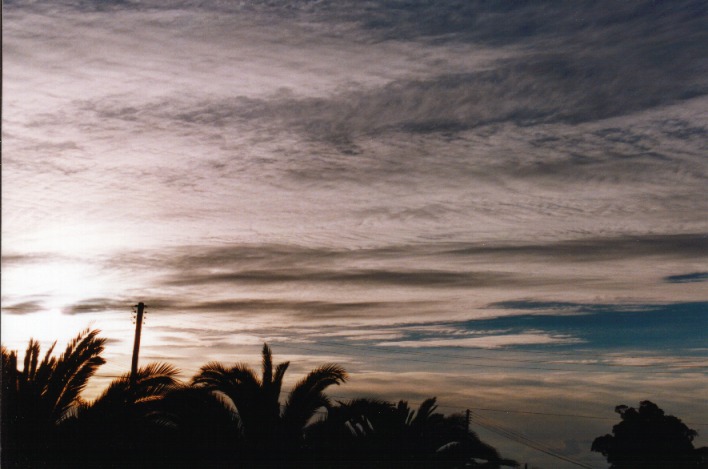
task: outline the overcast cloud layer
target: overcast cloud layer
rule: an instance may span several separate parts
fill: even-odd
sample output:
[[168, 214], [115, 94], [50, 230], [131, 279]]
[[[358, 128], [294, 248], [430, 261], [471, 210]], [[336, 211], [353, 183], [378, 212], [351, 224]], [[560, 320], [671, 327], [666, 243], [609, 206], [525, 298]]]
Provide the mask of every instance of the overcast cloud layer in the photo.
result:
[[[699, 390], [706, 388], [708, 243], [708, 7], [704, 1], [403, 1], [152, 1], [8, 1], [3, 4], [2, 340], [18, 349], [30, 338], [65, 339], [91, 323], [111, 338], [108, 363], [94, 390], [128, 367], [131, 344], [130, 305], [142, 300], [150, 306], [140, 360], [169, 360], [182, 368], [186, 377], [209, 359], [257, 362], [258, 345], [267, 339], [279, 356], [298, 363], [291, 378], [322, 361], [337, 360], [352, 372], [352, 384], [342, 388], [343, 396], [372, 395], [418, 402], [435, 394], [448, 412], [476, 408], [493, 422], [521, 431], [568, 457], [596, 467], [603, 461], [588, 451], [593, 438], [611, 430], [614, 406], [649, 399], [705, 432], [708, 415]], [[575, 467], [489, 434], [475, 428], [507, 456], [544, 467]], [[606, 417], [576, 421], [553, 413]]]

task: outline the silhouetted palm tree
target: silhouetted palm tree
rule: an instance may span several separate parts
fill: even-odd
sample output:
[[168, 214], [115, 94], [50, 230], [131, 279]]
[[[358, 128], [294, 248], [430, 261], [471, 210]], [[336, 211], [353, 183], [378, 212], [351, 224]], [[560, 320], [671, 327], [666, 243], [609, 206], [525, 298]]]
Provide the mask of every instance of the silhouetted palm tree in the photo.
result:
[[68, 416], [90, 378], [105, 361], [101, 356], [104, 349], [105, 339], [97, 337], [100, 331], [86, 329], [69, 342], [60, 357], [51, 357], [56, 341], [42, 358], [39, 343], [31, 339], [25, 353], [22, 371], [17, 368], [18, 357], [16, 352], [2, 348], [2, 467], [29, 467], [54, 458], [56, 426]]
[[67, 463], [72, 463], [76, 466], [98, 467], [109, 462], [113, 464], [121, 464], [131, 467], [152, 465], [153, 461], [162, 459], [164, 456], [155, 443], [162, 440], [162, 436], [167, 432], [165, 428], [166, 422], [157, 404], [169, 391], [179, 386], [176, 376], [179, 371], [171, 365], [163, 363], [152, 363], [138, 369], [133, 381], [129, 372], [112, 381], [100, 396], [91, 402], [83, 402], [77, 405], [72, 415], [63, 422], [61, 426], [64, 447], [66, 451]]
[[131, 373], [126, 373], [112, 381], [106, 390], [87, 407], [93, 411], [112, 410], [128, 404], [138, 405], [148, 403], [162, 397], [171, 389], [179, 385], [176, 377], [180, 370], [166, 363], [151, 363], [138, 369], [132, 386], [131, 382]]
[[[381, 400], [357, 399], [331, 408], [326, 417], [308, 428], [308, 441], [319, 458], [321, 467], [340, 468], [377, 468], [400, 467], [412, 468], [499, 467], [503, 465], [516, 466], [516, 462], [502, 459], [494, 448], [481, 442], [475, 434], [467, 429], [465, 419], [462, 415], [445, 416], [436, 412], [436, 400], [432, 397], [421, 404], [417, 412], [411, 409], [406, 401], [401, 401], [396, 405]], [[485, 461], [478, 464], [477, 459]]]
[[156, 446], [160, 447], [164, 455], [163, 466], [171, 469], [175, 467], [201, 468], [205, 469], [227, 467], [232, 468], [236, 466], [243, 450], [240, 421], [235, 410], [225, 397], [202, 387], [180, 387], [169, 391], [156, 405], [158, 420], [162, 425], [161, 441], [152, 440]]
[[335, 364], [327, 364], [317, 368], [296, 384], [281, 411], [280, 397], [284, 375], [290, 363], [286, 362], [273, 366], [271, 349], [265, 343], [262, 350], [262, 373], [260, 379], [252, 368], [240, 362], [229, 369], [217, 362], [212, 362], [202, 367], [193, 380], [194, 386], [203, 387], [221, 393], [226, 396], [237, 410], [242, 427], [245, 444], [254, 452], [253, 456], [262, 459], [291, 458], [300, 447], [303, 439], [303, 429], [318, 409], [330, 407], [330, 401], [323, 392], [328, 386], [345, 382], [348, 376], [343, 368]]

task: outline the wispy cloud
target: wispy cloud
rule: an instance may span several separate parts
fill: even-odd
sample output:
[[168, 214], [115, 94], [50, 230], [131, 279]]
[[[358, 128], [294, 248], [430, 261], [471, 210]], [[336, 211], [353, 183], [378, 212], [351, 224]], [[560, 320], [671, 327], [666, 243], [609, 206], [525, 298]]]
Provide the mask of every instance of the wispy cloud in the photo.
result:
[[573, 337], [534, 332], [527, 332], [529, 333], [517, 334], [491, 335], [480, 337], [472, 337], [452, 339], [430, 339], [407, 341], [392, 341], [378, 343], [382, 346], [413, 348], [440, 347], [460, 347], [483, 348], [497, 348], [510, 346], [533, 345], [568, 344], [576, 344], [584, 341]]
[[315, 271], [288, 269], [273, 269], [268, 271], [246, 271], [230, 273], [199, 274], [192, 276], [180, 274], [178, 278], [166, 283], [176, 285], [197, 285], [207, 283], [238, 283], [243, 284], [256, 283], [261, 284], [276, 283], [280, 284], [291, 283], [334, 283], [352, 285], [393, 285], [413, 287], [439, 288], [462, 287], [481, 287], [500, 282], [504, 280], [508, 281], [511, 276], [490, 272], [477, 273], [473, 272], [425, 271], [358, 270], [342, 271]]
[[493, 245], [487, 244], [481, 245], [459, 246], [453, 248], [448, 251], [451, 255], [491, 255], [498, 254], [512, 257], [519, 256], [527, 256], [541, 258], [552, 258], [558, 260], [564, 259], [568, 261], [577, 262], [583, 261], [618, 260], [640, 257], [666, 257], [670, 256], [685, 257], [704, 256], [708, 249], [708, 235], [701, 233], [691, 234], [643, 235], [565, 240], [544, 244], [527, 244], [519, 243], [504, 245]]
[[2, 310], [4, 314], [16, 314], [20, 315], [39, 312], [45, 310], [46, 307], [43, 301], [39, 300], [30, 300], [28, 301], [24, 301], [17, 303], [5, 304], [5, 300], [3, 303]]

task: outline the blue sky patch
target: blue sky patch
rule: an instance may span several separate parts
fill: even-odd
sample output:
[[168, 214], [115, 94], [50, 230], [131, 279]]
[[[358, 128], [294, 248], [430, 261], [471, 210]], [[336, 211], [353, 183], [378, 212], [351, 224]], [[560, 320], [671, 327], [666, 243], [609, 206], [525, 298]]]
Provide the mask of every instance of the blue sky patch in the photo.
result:
[[701, 282], [708, 281], [708, 272], [696, 272], [694, 273], [668, 276], [664, 278], [665, 281], [671, 283], [684, 283]]

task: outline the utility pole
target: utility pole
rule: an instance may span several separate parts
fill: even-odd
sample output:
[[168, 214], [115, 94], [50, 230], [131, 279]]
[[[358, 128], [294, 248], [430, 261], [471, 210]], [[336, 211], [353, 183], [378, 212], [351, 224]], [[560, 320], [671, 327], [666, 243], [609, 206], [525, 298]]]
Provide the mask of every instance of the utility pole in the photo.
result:
[[132, 390], [136, 383], [137, 378], [138, 358], [143, 320], [145, 305], [142, 301], [135, 305], [136, 311], [136, 318], [135, 322], [136, 326], [131, 368], [130, 381], [130, 386]]
[[471, 419], [471, 412], [468, 408], [466, 411], [466, 431], [469, 432], [470, 423]]

